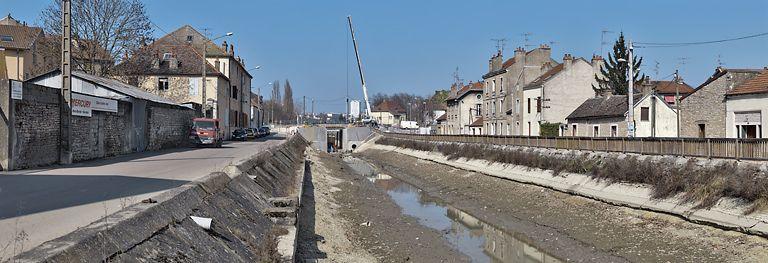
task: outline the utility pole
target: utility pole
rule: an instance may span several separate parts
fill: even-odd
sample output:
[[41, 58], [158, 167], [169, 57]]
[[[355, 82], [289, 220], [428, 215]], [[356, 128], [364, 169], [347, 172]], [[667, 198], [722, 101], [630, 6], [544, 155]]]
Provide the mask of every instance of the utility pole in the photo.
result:
[[628, 110], [627, 114], [628, 128], [628, 137], [635, 137], [635, 122], [633, 109], [634, 103], [634, 87], [633, 89], [634, 82], [633, 77], [634, 79], [633, 56], [633, 47], [632, 42], [630, 39], [628, 42], [628, 60], [627, 58], [629, 68], [628, 77], [628, 93], [627, 91], [628, 99]]
[[60, 115], [60, 138], [59, 161], [62, 164], [68, 164], [72, 163], [72, 155], [71, 146], [72, 142], [71, 131], [71, 59], [71, 0], [62, 0], [62, 58], [61, 67], [62, 77]]
[[680, 85], [678, 70], [676, 70], [674, 74], [675, 88], [676, 93], [675, 98], [675, 108], [677, 112], [676, 111], [677, 131], [677, 136], [679, 139], [680, 135], [680, 104], [679, 83]]
[[302, 118], [305, 118], [306, 116], [306, 96], [303, 96], [303, 103]]
[[207, 60], [206, 61], [207, 51], [207, 40], [206, 42], [207, 34], [207, 29], [208, 28], [204, 29], [203, 42], [202, 68], [202, 94], [201, 92], [202, 98], [202, 116], [204, 117], [208, 117], [207, 113], [206, 82]]

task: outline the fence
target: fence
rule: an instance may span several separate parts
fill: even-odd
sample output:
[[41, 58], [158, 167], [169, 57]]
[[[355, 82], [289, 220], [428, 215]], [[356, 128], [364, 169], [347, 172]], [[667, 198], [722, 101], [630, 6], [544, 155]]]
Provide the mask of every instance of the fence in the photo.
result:
[[615, 137], [545, 137], [523, 136], [477, 135], [425, 135], [417, 134], [383, 133], [385, 136], [404, 139], [427, 141], [473, 143], [535, 147], [576, 150], [612, 152], [633, 153], [655, 155], [693, 156], [697, 157], [756, 160], [768, 160], [768, 139], [707, 138], [637, 138]]

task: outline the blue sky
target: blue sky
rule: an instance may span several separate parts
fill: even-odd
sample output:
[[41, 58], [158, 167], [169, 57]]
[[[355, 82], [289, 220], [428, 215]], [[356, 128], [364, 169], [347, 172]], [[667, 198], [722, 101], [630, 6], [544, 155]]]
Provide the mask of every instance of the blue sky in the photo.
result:
[[[553, 42], [553, 58], [559, 61], [564, 53], [587, 58], [600, 51], [601, 30], [624, 31], [627, 37], [640, 42], [684, 42], [714, 40], [768, 32], [768, 1], [760, 0], [742, 1], [528, 1], [524, 2], [500, 1], [248, 1], [146, 0], [146, 4], [150, 17], [161, 29], [155, 29], [157, 36], [186, 24], [199, 28], [210, 28], [216, 35], [231, 31], [236, 33], [228, 42], [234, 42], [237, 53], [245, 59], [249, 67], [263, 65], [261, 70], [254, 72], [254, 89], [272, 81], [290, 79], [296, 100], [303, 95], [317, 100], [317, 111], [344, 111], [343, 99], [349, 86], [350, 97], [362, 97], [345, 15], [352, 14], [370, 93], [409, 92], [427, 96], [437, 89], [447, 89], [452, 81], [452, 73], [458, 65], [461, 78], [468, 80], [478, 80], [487, 70], [487, 60], [495, 51], [494, 38], [508, 38], [506, 50], [525, 45], [522, 34], [530, 32], [529, 45]], [[653, 77], [657, 61], [660, 77], [667, 76], [679, 67], [686, 82], [695, 87], [706, 79], [718, 64], [718, 54], [724, 66], [734, 68], [756, 68], [768, 66], [768, 36], [735, 42], [680, 48], [637, 49], [637, 54], [644, 57], [643, 72]], [[12, 13], [13, 17], [35, 24], [42, 8], [52, 1], [46, 0], [0, 0], [0, 14]], [[606, 38], [611, 42], [618, 35], [609, 33]], [[613, 43], [605, 46], [606, 53]], [[687, 58], [683, 65], [680, 58]]]

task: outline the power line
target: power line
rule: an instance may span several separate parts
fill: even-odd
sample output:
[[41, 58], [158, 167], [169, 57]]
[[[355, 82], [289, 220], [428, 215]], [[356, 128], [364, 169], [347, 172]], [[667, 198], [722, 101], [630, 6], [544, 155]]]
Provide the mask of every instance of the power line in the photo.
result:
[[652, 48], [659, 47], [679, 47], [695, 45], [700, 45], [718, 43], [728, 42], [760, 37], [768, 36], [768, 32], [764, 32], [766, 33], [761, 33], [745, 36], [733, 38], [716, 40], [707, 41], [691, 42], [664, 43], [658, 42], [635, 42], [636, 46], [635, 47], [643, 48], [647, 48], [652, 47]]

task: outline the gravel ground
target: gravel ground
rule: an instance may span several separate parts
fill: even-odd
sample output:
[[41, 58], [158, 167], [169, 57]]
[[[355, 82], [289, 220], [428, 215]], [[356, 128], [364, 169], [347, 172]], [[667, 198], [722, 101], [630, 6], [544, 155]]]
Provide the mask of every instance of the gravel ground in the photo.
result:
[[471, 172], [389, 151], [369, 149], [358, 155], [376, 166], [379, 170], [414, 185], [454, 206], [506, 231], [523, 235], [537, 247], [565, 261], [600, 262], [765, 262], [768, 257], [768, 239], [691, 223], [674, 216], [617, 206], [536, 186], [524, 184]]
[[311, 177], [305, 184], [299, 236], [298, 258], [310, 262], [316, 259], [321, 262], [469, 262], [466, 257], [453, 249], [442, 237], [439, 232], [420, 225], [416, 219], [401, 214], [400, 208], [392, 201], [387, 194], [359, 175], [354, 174], [353, 170], [346, 165], [338, 155], [331, 155], [321, 152], [313, 151], [309, 154], [311, 162]]

